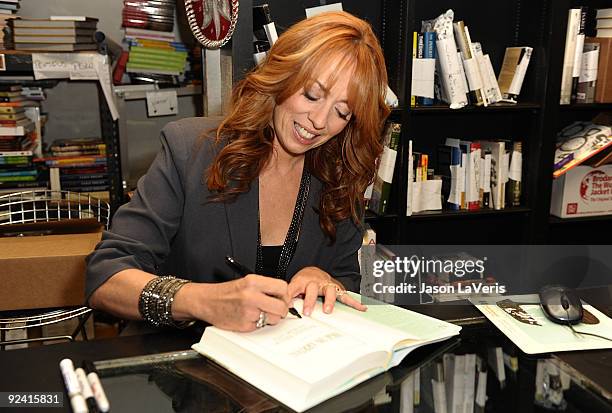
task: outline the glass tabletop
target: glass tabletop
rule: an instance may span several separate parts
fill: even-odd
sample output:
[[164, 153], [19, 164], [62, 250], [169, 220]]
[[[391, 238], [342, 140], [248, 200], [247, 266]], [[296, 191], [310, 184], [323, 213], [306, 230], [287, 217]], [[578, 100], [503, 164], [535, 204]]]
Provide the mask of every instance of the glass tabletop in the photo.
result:
[[[461, 338], [423, 347], [413, 352], [398, 366], [365, 382], [358, 386], [313, 408], [308, 412], [416, 412], [420, 413], [483, 412], [530, 412], [551, 411], [584, 412], [612, 411], [612, 401], [607, 393], [591, 383], [578, 372], [559, 359], [547, 356], [536, 357], [523, 354], [509, 341], [491, 329], [482, 329], [472, 334], [462, 334]], [[102, 382], [114, 411], [181, 412], [282, 412], [291, 410], [192, 350], [166, 353], [96, 362]]]

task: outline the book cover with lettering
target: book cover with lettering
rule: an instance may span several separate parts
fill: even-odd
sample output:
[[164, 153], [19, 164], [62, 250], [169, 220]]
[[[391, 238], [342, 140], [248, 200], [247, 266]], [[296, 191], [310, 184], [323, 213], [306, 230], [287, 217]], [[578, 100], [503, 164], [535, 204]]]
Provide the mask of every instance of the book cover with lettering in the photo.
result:
[[612, 127], [591, 122], [578, 121], [573, 123], [561, 130], [557, 136], [557, 140], [555, 152], [553, 177], [557, 178], [565, 173], [606, 148], [612, 145]]

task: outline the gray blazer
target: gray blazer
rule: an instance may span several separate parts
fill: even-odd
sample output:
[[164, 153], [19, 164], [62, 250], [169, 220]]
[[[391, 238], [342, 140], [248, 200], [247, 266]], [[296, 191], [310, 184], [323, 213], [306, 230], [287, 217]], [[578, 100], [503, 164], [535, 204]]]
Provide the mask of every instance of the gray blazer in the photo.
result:
[[[258, 229], [258, 180], [253, 181], [249, 192], [240, 195], [231, 203], [207, 202], [209, 192], [203, 178], [204, 172], [211, 163], [219, 148], [212, 139], [198, 139], [203, 132], [216, 128], [219, 119], [192, 118], [170, 123], [161, 131], [162, 148], [145, 176], [139, 180], [136, 191], [131, 201], [123, 206], [115, 213], [110, 231], [106, 231], [96, 249], [87, 257], [86, 298], [115, 273], [133, 267], [157, 275], [171, 275], [199, 282], [223, 282], [240, 277], [224, 260], [225, 255], [231, 255], [250, 269], [255, 267]], [[322, 183], [313, 177], [298, 243], [287, 273], [288, 279], [305, 266], [316, 266], [326, 271], [343, 283], [349, 290], [358, 291], [360, 279], [357, 252], [362, 242], [362, 231], [348, 219], [337, 224], [337, 240], [332, 246], [320, 228], [318, 216], [314, 208], [318, 207]]]

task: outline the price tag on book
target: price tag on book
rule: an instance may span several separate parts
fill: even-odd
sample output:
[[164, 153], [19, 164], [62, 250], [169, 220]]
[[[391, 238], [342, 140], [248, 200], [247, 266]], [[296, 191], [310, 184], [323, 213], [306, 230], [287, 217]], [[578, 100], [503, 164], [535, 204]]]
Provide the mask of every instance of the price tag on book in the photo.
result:
[[176, 90], [164, 90], [162, 91], [151, 91], [146, 93], [146, 97], [148, 116], [150, 117], [159, 116], [174, 115], [178, 114], [178, 102]]

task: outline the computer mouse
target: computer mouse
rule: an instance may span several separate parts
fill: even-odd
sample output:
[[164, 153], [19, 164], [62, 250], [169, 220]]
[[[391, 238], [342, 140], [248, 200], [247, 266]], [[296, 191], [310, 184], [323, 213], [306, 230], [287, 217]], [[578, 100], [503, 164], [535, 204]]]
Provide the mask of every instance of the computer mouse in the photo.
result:
[[540, 301], [541, 306], [545, 315], [552, 321], [559, 324], [575, 324], [580, 323], [583, 317], [583, 310], [580, 298], [575, 290], [559, 285], [550, 285], [542, 288], [539, 293]]

